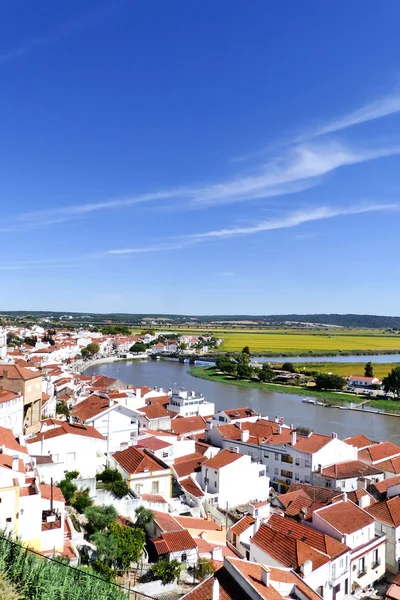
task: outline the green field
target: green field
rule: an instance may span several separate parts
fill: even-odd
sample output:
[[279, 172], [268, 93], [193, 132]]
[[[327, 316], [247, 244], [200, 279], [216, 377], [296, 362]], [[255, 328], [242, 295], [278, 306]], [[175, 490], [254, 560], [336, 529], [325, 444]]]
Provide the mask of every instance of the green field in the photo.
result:
[[[295, 363], [296, 370], [301, 373], [304, 367], [308, 371], [314, 371], [337, 374], [346, 377], [352, 375], [364, 375], [365, 362], [355, 363], [343, 363], [321, 362], [317, 362], [315, 363]], [[398, 366], [398, 363], [373, 363], [374, 375], [380, 379], [383, 379], [394, 367]]]
[[353, 354], [360, 352], [381, 353], [400, 352], [400, 336], [396, 335], [350, 334], [345, 335], [322, 332], [316, 333], [288, 332], [284, 331], [280, 333], [258, 332], [250, 331], [246, 332], [224, 332], [221, 336], [225, 340], [218, 350], [229, 352], [238, 352], [245, 346], [249, 346], [252, 353], [269, 355], [286, 355], [307, 354], [311, 353], [324, 355], [344, 353]]

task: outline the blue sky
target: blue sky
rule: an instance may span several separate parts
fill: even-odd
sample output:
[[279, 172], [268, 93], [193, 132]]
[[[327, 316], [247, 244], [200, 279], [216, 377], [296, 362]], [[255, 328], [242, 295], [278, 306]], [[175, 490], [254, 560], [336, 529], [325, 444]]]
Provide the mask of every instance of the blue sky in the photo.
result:
[[0, 206], [0, 310], [48, 310], [108, 312], [168, 312], [194, 314], [263, 314], [293, 312], [349, 312], [399, 315], [400, 125], [399, 2], [356, 0], [350, 3], [320, 2], [216, 0], [76, 1], [45, 0], [37, 4], [23, 0], [0, 5]]

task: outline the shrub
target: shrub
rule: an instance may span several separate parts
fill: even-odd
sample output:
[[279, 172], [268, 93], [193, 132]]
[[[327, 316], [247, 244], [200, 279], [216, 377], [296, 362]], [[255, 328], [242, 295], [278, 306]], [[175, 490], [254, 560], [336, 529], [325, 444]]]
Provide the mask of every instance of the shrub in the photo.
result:
[[122, 480], [117, 480], [112, 482], [105, 485], [105, 488], [112, 493], [116, 497], [120, 499], [121, 499], [126, 496], [129, 492], [129, 488], [126, 482]]
[[65, 473], [65, 479], [68, 480], [76, 479], [79, 476], [80, 472], [76, 470], [74, 471], [70, 471]]
[[117, 513], [114, 507], [110, 505], [111, 506], [89, 506], [85, 511], [85, 515], [87, 519], [87, 524], [86, 528], [89, 533], [93, 533], [103, 531], [108, 528], [116, 519]]
[[83, 491], [77, 491], [75, 494], [71, 504], [78, 512], [82, 514], [86, 509], [92, 505], [92, 501], [89, 496], [88, 489]]
[[63, 479], [59, 484], [59, 486], [64, 496], [67, 503], [67, 504], [71, 504], [71, 502], [77, 490], [77, 487], [68, 479]]
[[122, 476], [120, 472], [116, 469], [105, 468], [103, 472], [96, 475], [96, 479], [105, 483], [109, 483], [114, 482], [120, 480], [122, 480]]
[[295, 367], [294, 367], [293, 363], [289, 362], [286, 362], [282, 364], [282, 370], [292, 373], [295, 373], [296, 371]]

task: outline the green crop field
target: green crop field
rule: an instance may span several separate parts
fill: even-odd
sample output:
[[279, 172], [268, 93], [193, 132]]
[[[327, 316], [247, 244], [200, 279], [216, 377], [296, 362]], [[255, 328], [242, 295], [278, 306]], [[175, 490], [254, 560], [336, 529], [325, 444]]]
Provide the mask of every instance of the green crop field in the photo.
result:
[[219, 335], [225, 340], [218, 350], [229, 352], [239, 351], [245, 346], [249, 346], [252, 353], [279, 354], [302, 354], [310, 352], [325, 354], [333, 354], [343, 352], [353, 353], [358, 352], [381, 352], [400, 351], [400, 336], [368, 335], [364, 333], [360, 335], [346, 335], [323, 333], [300, 333], [286, 332], [276, 333], [247, 331], [249, 332], [225, 332]]
[[[343, 363], [317, 362], [315, 363], [295, 363], [297, 371], [301, 373], [303, 368], [308, 371], [316, 371], [326, 373], [332, 373], [346, 377], [352, 375], [364, 375], [365, 362], [361, 363]], [[374, 376], [375, 376], [382, 380], [393, 368], [399, 365], [396, 363], [373, 363]]]

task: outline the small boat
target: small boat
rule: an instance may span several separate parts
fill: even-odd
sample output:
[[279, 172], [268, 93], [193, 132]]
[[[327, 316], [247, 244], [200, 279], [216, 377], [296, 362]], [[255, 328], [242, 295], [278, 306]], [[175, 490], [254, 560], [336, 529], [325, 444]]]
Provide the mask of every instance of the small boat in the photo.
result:
[[304, 403], [306, 403], [315, 405], [317, 402], [311, 398], [307, 398], [301, 401]]

